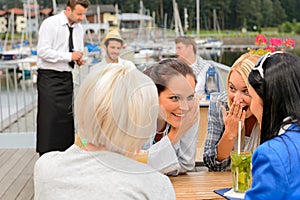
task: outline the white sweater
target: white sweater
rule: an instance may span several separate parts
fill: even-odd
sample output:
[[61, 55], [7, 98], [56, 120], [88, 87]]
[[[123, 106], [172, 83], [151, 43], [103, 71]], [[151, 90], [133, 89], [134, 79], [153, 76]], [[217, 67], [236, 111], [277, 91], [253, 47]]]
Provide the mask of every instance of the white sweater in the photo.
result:
[[160, 199], [164, 200], [175, 199], [175, 194], [171, 183], [168, 177], [158, 172], [146, 165], [135, 161], [122, 155], [107, 151], [88, 152], [81, 150], [78, 146], [74, 145], [64, 152], [57, 151], [44, 154], [35, 164], [34, 173], [35, 200], [42, 199], [49, 200], [56, 199], [64, 200], [100, 199], [104, 200], [107, 199], [139, 199]]

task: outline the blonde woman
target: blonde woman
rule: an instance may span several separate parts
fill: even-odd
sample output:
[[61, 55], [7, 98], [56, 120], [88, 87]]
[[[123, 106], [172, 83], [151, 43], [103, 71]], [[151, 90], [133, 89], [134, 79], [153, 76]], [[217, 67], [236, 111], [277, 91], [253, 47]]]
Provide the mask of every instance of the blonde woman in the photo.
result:
[[[255, 54], [245, 53], [237, 59], [231, 68], [227, 78], [227, 91], [220, 93], [211, 94], [208, 118], [208, 129], [203, 158], [205, 166], [207, 166], [210, 171], [224, 171], [229, 169], [230, 165], [230, 152], [237, 148], [238, 121], [242, 120], [242, 151], [253, 151], [259, 144], [260, 132], [256, 117], [252, 113], [249, 108], [251, 101], [251, 97], [248, 90], [249, 85], [248, 80], [248, 76], [254, 66], [260, 57]], [[224, 109], [227, 108], [228, 112]]]
[[93, 199], [175, 199], [175, 194], [171, 182], [167, 177], [144, 164], [130, 158], [151, 136], [155, 130], [158, 111], [158, 98], [155, 85], [150, 79], [135, 68], [112, 64], [101, 70], [96, 71], [88, 76], [80, 87], [75, 100], [74, 109], [78, 135], [86, 140], [86, 146], [80, 147], [74, 144], [64, 152], [51, 152], [43, 155], [36, 163], [34, 173], [35, 199], [80, 199], [84, 198]]

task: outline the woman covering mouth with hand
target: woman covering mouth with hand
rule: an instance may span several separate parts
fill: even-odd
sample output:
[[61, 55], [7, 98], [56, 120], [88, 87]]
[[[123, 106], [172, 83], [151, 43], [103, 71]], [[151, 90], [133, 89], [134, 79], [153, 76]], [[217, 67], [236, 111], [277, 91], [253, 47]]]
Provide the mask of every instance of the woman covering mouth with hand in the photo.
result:
[[196, 97], [195, 92], [196, 79], [192, 69], [188, 65], [181, 61], [176, 59], [167, 59], [161, 61], [157, 64], [147, 69], [144, 73], [148, 75], [154, 82], [157, 88], [159, 99], [159, 116], [157, 122], [157, 131], [153, 140], [143, 147], [148, 150], [148, 165], [168, 175], [177, 175], [193, 169], [195, 165], [195, 157], [197, 144], [199, 120], [199, 98]]
[[209, 169], [211, 171], [224, 171], [230, 169], [230, 152], [237, 149], [238, 122], [242, 121], [241, 151], [249, 151], [253, 152], [255, 148], [259, 145], [260, 132], [256, 117], [252, 113], [249, 108], [251, 101], [251, 97], [248, 91], [249, 84], [248, 81], [248, 76], [255, 64], [259, 60], [260, 56], [253, 54], [245, 53], [235, 61], [229, 72], [227, 79], [227, 91], [211, 94], [208, 118], [208, 129], [203, 157], [204, 163]]

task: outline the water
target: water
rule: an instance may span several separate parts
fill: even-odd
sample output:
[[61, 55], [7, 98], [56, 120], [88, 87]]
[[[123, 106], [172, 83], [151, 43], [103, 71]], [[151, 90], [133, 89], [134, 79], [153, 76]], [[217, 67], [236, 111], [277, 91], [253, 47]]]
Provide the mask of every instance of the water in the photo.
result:
[[[249, 51], [237, 51], [233, 52], [228, 51], [224, 52], [223, 51], [221, 58], [215, 61], [221, 62], [221, 63], [231, 67], [234, 62], [243, 54]], [[290, 51], [288, 51], [300, 57], [300, 49], [294, 49]]]
[[231, 67], [236, 60], [243, 54], [247, 52], [246, 51], [242, 51], [236, 52], [238, 51], [233, 52], [227, 51], [228, 52], [223, 52], [221, 57], [220, 60], [221, 63]]

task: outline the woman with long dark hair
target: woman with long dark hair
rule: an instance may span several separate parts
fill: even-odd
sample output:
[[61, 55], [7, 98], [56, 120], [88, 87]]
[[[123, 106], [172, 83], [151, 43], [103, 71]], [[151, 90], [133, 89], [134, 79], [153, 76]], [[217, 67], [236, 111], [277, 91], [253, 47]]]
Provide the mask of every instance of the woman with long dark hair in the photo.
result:
[[275, 52], [273, 53], [268, 53], [259, 60], [255, 67], [249, 75], [248, 79], [250, 84], [249, 91], [252, 98], [250, 109], [257, 119], [260, 124], [261, 130], [261, 145], [255, 150], [252, 160], [252, 173], [253, 179], [252, 188], [246, 192], [245, 199], [300, 199], [300, 181], [299, 177], [300, 161], [300, 58], [290, 53]]

